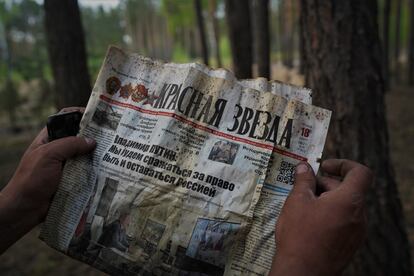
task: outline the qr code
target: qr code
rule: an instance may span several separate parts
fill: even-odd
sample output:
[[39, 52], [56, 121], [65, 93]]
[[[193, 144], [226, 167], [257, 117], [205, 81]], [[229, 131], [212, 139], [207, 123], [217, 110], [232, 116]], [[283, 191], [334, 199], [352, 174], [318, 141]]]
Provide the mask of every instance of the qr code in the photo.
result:
[[283, 184], [293, 185], [294, 179], [294, 177], [295, 165], [291, 163], [284, 161], [282, 161], [280, 166], [279, 173], [277, 176], [277, 181], [280, 182], [285, 183]]

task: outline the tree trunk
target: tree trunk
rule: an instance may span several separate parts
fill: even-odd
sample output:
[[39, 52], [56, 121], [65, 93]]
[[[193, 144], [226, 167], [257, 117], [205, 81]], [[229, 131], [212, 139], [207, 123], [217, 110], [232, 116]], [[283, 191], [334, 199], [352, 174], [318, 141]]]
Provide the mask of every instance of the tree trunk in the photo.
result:
[[[303, 75], [305, 74], [306, 70], [306, 59], [305, 44], [304, 37], [302, 34], [302, 33], [306, 27], [307, 26], [303, 26], [304, 20], [301, 20], [303, 16], [302, 15], [302, 9], [299, 9], [299, 73]], [[300, 1], [302, 0], [298, 0]]]
[[216, 0], [211, 0], [207, 3], [209, 3], [209, 16], [211, 21], [213, 34], [213, 48], [217, 63], [217, 67], [222, 67], [222, 63], [220, 49], [220, 31], [218, 25], [216, 13], [217, 8], [217, 4]]
[[201, 45], [202, 55], [203, 60], [204, 64], [208, 65], [209, 63], [209, 59], [207, 43], [204, 21], [202, 10], [202, 5], [201, 0], [194, 0], [195, 1], [194, 3], [196, 14], [197, 23], [198, 27]]
[[184, 27], [185, 31], [186, 30], [187, 45], [188, 50], [187, 51], [189, 54], [191, 59], [193, 59], [199, 56], [200, 51], [198, 50], [200, 49], [199, 44], [200, 46], [199, 40], [196, 39], [196, 31], [198, 30], [192, 27]]
[[0, 20], [0, 38], [2, 39], [0, 42], [0, 57], [5, 61], [6, 65], [6, 78], [4, 83], [0, 84], [0, 97], [3, 99], [0, 103], [0, 107], [7, 112], [10, 126], [12, 130], [17, 131], [18, 129], [16, 119], [16, 111], [19, 104], [19, 97], [18, 92], [16, 88], [12, 79], [12, 73], [13, 69], [12, 62], [11, 43], [10, 26], [5, 24]]
[[314, 91], [314, 103], [333, 110], [331, 127], [327, 142], [326, 152], [329, 157], [349, 158], [367, 164], [376, 174], [376, 180], [367, 198], [368, 208], [368, 229], [367, 240], [348, 267], [346, 275], [411, 275], [410, 254], [401, 205], [390, 159], [387, 126], [385, 118], [384, 89], [380, 43], [378, 32], [376, 0], [352, 0], [346, 1], [324, 0], [301, 0], [303, 33], [306, 58], [306, 82]]
[[288, 68], [293, 68], [293, 41], [294, 19], [293, 4], [291, 0], [287, 1], [288, 0], [281, 0], [279, 3], [279, 12], [280, 30], [280, 34], [282, 54], [282, 61], [284, 65]]
[[293, 0], [292, 2], [291, 0], [292, 10], [292, 18], [291, 45], [291, 49], [292, 63], [293, 67], [297, 66], [299, 71], [300, 69], [300, 64], [299, 60], [301, 55], [300, 51], [301, 51], [299, 44], [300, 42], [299, 36], [300, 30], [300, 0]]
[[254, 0], [253, 3], [254, 29], [253, 31], [255, 38], [256, 47], [254, 47], [255, 52], [255, 56], [258, 67], [258, 75], [261, 77], [270, 78], [270, 43], [269, 20], [269, 0]]
[[396, 16], [395, 21], [396, 19], [395, 26], [395, 35], [394, 56], [394, 69], [395, 81], [398, 83], [400, 80], [400, 64], [399, 60], [400, 56], [400, 47], [401, 35], [400, 36], [401, 29], [401, 12], [402, 0], [397, 0], [396, 3]]
[[286, 65], [287, 61], [285, 60], [287, 59], [286, 54], [286, 42], [287, 38], [285, 28], [286, 22], [286, 18], [284, 6], [284, 0], [280, 0], [279, 3], [278, 10], [279, 30], [280, 52], [281, 60], [284, 65]]
[[145, 23], [145, 26], [147, 30], [149, 44], [148, 53], [151, 57], [155, 58], [159, 58], [158, 57], [156, 53], [157, 49], [156, 41], [156, 37], [157, 33], [154, 32], [153, 19], [153, 17], [156, 15], [151, 11], [149, 11], [147, 15], [147, 19]]
[[3, 25], [3, 21], [0, 21], [0, 52], [0, 58], [5, 61], [6, 65], [6, 79], [7, 81], [11, 79], [11, 74], [13, 69], [12, 64], [12, 56], [10, 44], [11, 37], [10, 34], [10, 28], [8, 25], [4, 24]]
[[385, 0], [384, 8], [383, 12], [383, 45], [384, 73], [384, 79], [385, 89], [388, 90], [389, 88], [390, 83], [389, 70], [389, 32], [390, 22], [391, 4], [391, 0]]
[[408, 73], [409, 71], [408, 79], [409, 85], [414, 85], [414, 0], [410, 0], [410, 17], [409, 15], [410, 21], [410, 26], [409, 45], [408, 51], [409, 53], [409, 58], [408, 65], [409, 63], [408, 69], [409, 67]]
[[225, 10], [231, 48], [233, 60], [233, 67], [236, 77], [241, 78], [252, 78], [252, 42], [251, 27], [249, 5], [249, 0], [225, 0]]
[[87, 65], [84, 34], [77, 0], [44, 0], [45, 18], [45, 25], [47, 37], [47, 46], [54, 79], [55, 90], [57, 94], [57, 104], [58, 108], [66, 106], [86, 106], [91, 90], [89, 75]]

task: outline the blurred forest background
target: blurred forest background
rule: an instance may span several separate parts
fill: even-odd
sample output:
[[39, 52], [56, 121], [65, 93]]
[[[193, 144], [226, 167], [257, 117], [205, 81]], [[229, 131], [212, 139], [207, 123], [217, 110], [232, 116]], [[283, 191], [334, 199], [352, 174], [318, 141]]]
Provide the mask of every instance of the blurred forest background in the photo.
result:
[[[334, 111], [325, 156], [340, 156], [364, 162], [376, 172], [377, 178], [369, 197], [369, 227], [368, 240], [348, 268], [347, 275], [411, 275], [414, 252], [409, 243], [414, 244], [414, 187], [414, 162], [410, 159], [414, 154], [414, 88], [414, 0], [224, 0], [0, 0], [0, 189], [6, 185], [27, 145], [45, 123], [47, 116], [64, 106], [85, 105], [109, 44], [116, 45], [126, 50], [166, 61], [183, 62], [197, 61], [215, 68], [222, 67], [232, 69], [239, 78], [263, 77], [310, 87], [314, 92], [314, 103]], [[0, 257], [0, 275], [72, 275], [77, 274], [96, 275], [101, 273], [49, 248], [37, 239], [37, 228]]]

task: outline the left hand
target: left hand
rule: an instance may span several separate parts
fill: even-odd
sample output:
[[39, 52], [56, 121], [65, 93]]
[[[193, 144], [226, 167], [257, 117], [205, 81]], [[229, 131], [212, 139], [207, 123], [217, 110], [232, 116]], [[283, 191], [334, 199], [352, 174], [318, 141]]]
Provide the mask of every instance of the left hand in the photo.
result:
[[[81, 137], [65, 137], [48, 143], [48, 137], [46, 128], [44, 128], [33, 141], [24, 154], [17, 169], [12, 178], [5, 188], [0, 193], [0, 253], [5, 250], [8, 246], [32, 228], [44, 220], [53, 196], [56, 191], [61, 178], [63, 166], [64, 162], [70, 158], [91, 152], [95, 148], [96, 143], [93, 139]], [[65, 111], [82, 110], [79, 108], [72, 108]]]

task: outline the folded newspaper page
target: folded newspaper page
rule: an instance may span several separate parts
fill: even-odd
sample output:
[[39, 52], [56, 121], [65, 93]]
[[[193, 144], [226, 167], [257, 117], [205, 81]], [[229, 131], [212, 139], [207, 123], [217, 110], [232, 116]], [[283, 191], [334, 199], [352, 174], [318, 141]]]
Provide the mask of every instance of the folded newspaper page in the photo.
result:
[[331, 112], [311, 105], [310, 90], [259, 80], [238, 81], [227, 70], [212, 70], [201, 65], [165, 63], [133, 54], [127, 54], [112, 46], [106, 56], [81, 122], [79, 136], [92, 137], [98, 142], [93, 154], [67, 161], [61, 180], [39, 237], [52, 247], [108, 273], [118, 275], [267, 275], [275, 252], [274, 230], [277, 217], [293, 184], [293, 168], [299, 161], [308, 161], [317, 172], [328, 128]]
[[[287, 99], [295, 99], [307, 104], [312, 104], [312, 95], [310, 89], [289, 84], [282, 83], [277, 81], [269, 81], [265, 78], [258, 78], [254, 79], [250, 79], [240, 80], [239, 83], [244, 87], [255, 89], [259, 91], [265, 92], [269, 92], [273, 94], [285, 97]], [[195, 68], [203, 72], [212, 77], [220, 78], [235, 82], [239, 81], [235, 77], [233, 73], [227, 70], [222, 68], [214, 70], [211, 70], [205, 66], [197, 63], [192, 63], [188, 64], [175, 65], [178, 66], [190, 66]]]

